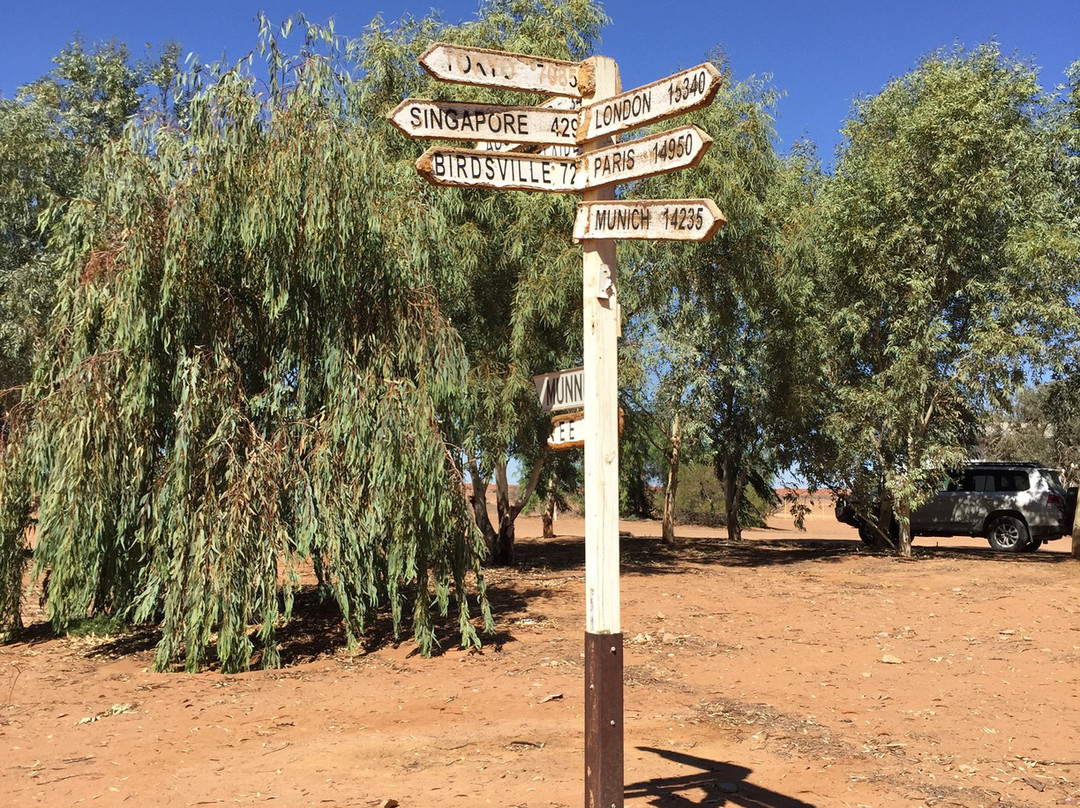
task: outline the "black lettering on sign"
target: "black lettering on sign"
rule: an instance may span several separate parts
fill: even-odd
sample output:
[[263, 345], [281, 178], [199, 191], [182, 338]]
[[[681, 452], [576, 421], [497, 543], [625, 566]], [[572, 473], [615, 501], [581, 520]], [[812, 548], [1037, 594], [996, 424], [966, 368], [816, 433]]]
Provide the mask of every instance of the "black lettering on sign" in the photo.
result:
[[633, 207], [629, 208], [623, 207], [613, 208], [596, 207], [595, 212], [595, 221], [594, 230], [598, 232], [607, 231], [639, 231], [648, 230], [650, 221], [650, 212], [648, 208]]
[[604, 104], [595, 110], [594, 119], [594, 126], [610, 126], [615, 123], [632, 120], [650, 112], [653, 106], [652, 89], [643, 89], [629, 97], [615, 100]]

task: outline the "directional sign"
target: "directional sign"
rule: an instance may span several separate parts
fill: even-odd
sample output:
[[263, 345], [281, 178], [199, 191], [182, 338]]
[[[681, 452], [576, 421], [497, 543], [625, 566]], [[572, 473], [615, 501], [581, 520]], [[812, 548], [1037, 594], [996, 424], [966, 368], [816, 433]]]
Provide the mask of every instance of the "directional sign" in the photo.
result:
[[417, 171], [428, 181], [437, 185], [557, 192], [572, 192], [578, 189], [575, 184], [579, 166], [576, 159], [516, 153], [507, 153], [438, 147], [431, 147], [416, 161]]
[[704, 63], [664, 79], [592, 104], [581, 109], [578, 141], [583, 142], [665, 120], [708, 105], [716, 94], [721, 78], [719, 71], [710, 63]]
[[554, 416], [552, 420], [553, 430], [547, 441], [549, 448], [560, 450], [584, 447], [584, 412], [576, 413]]
[[[557, 110], [574, 113], [568, 117], [569, 128], [572, 132], [570, 138], [576, 145], [576, 135], [578, 123], [577, 111], [581, 110], [581, 100], [566, 97], [555, 96], [540, 104], [540, 108], [548, 110]], [[528, 148], [528, 144], [520, 142], [516, 143], [510, 142], [505, 143], [489, 140], [477, 142], [474, 148], [480, 150], [509, 152], [522, 150]], [[539, 153], [551, 156], [570, 157], [580, 156], [580, 149], [574, 145], [553, 145], [540, 150]], [[563, 121], [557, 119], [554, 125], [559, 129], [565, 129]]]
[[431, 183], [439, 185], [556, 192], [574, 192], [662, 174], [696, 165], [713, 141], [708, 135], [696, 126], [687, 126], [649, 137], [594, 151], [577, 159], [550, 156], [435, 147], [428, 149], [416, 162], [418, 172]]
[[577, 115], [573, 112], [546, 108], [407, 99], [397, 106], [389, 116], [391, 123], [405, 134], [414, 138], [425, 138], [497, 141], [518, 144], [560, 145], [576, 148]]
[[437, 42], [420, 56], [420, 65], [437, 79], [458, 83], [539, 92], [554, 95], [578, 97], [592, 93], [593, 80], [581, 63], [556, 60], [530, 55], [456, 46]]
[[544, 412], [549, 412], [584, 407], [584, 370], [582, 366], [574, 369], [560, 371], [534, 376], [534, 384]]
[[684, 199], [679, 200], [644, 200], [605, 202], [583, 202], [578, 205], [573, 236], [576, 240], [589, 239], [635, 239], [689, 241], [709, 241], [727, 220], [711, 199]]
[[693, 166], [697, 164], [713, 141], [711, 137], [696, 126], [686, 126], [648, 137], [593, 151], [582, 157], [579, 187], [594, 188], [665, 173]]

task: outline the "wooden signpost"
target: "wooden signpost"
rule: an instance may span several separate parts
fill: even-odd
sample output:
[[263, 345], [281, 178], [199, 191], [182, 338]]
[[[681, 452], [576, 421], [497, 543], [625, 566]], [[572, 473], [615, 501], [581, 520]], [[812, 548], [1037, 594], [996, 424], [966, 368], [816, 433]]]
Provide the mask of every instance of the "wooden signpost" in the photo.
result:
[[[417, 161], [417, 171], [435, 185], [583, 194], [573, 232], [583, 249], [583, 368], [534, 377], [543, 409], [548, 412], [574, 407], [585, 411], [553, 416], [552, 448], [582, 447], [584, 456], [586, 557], [585, 660], [585, 805], [589, 808], [623, 808], [623, 641], [619, 613], [618, 447], [620, 415], [617, 403], [617, 341], [619, 333], [616, 240], [629, 238], [703, 241], [711, 238], [726, 220], [712, 200], [615, 200], [616, 184], [697, 165], [713, 140], [695, 125], [612, 145], [613, 135], [707, 106], [718, 90], [720, 73], [707, 63], [629, 92], [621, 92], [617, 66], [612, 59], [597, 56], [580, 63], [437, 43], [420, 56], [421, 65], [439, 80], [532, 92], [581, 100], [581, 108], [551, 99], [539, 107], [513, 107], [406, 99], [389, 117], [409, 137], [477, 141], [475, 149], [432, 146]], [[543, 147], [542, 154], [521, 153], [520, 149]]]

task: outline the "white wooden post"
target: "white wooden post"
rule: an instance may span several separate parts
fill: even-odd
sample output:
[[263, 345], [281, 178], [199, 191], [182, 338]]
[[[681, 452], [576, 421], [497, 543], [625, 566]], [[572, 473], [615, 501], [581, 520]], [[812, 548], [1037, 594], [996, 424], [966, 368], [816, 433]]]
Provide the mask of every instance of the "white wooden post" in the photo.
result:
[[[585, 239], [583, 243], [584, 385], [585, 439], [584, 443], [586, 580], [585, 808], [623, 808], [623, 725], [622, 638], [620, 624], [619, 563], [619, 511], [617, 364], [617, 340], [620, 326], [616, 287], [617, 279], [616, 242], [610, 239]], [[585, 98], [586, 103], [617, 95], [621, 89], [616, 62], [608, 57], [593, 57], [586, 62], [594, 74], [594, 94]], [[615, 200], [614, 184], [583, 193], [586, 203]], [[583, 159], [607, 144], [601, 141], [583, 144]]]

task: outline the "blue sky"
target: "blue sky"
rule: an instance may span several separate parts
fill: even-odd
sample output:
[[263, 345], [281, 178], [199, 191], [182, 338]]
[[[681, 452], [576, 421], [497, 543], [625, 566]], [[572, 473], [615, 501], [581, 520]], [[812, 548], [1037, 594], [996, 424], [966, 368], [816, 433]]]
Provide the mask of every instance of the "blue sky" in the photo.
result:
[[[788, 93], [778, 105], [777, 126], [782, 150], [802, 135], [817, 143], [824, 162], [830, 163], [853, 98], [878, 92], [891, 78], [908, 72], [923, 54], [958, 43], [970, 47], [994, 38], [1005, 52], [1018, 54], [1039, 66], [1045, 88], [1061, 83], [1066, 66], [1080, 58], [1080, 0], [907, 0], [820, 0], [816, 3], [760, 0], [661, 3], [638, 0], [609, 0], [604, 7], [613, 21], [604, 34], [600, 52], [617, 60], [627, 90], [701, 61], [718, 46], [725, 49], [737, 77], [771, 74], [773, 86]], [[174, 0], [165, 4], [156, 0], [2, 0], [3, 21], [0, 25], [0, 94], [11, 98], [16, 88], [51, 69], [50, 58], [79, 32], [86, 43], [119, 38], [137, 55], [148, 44], [156, 46], [171, 38], [209, 62], [225, 53], [230, 60], [242, 58], [256, 43], [255, 13], [260, 9], [278, 21], [301, 9], [314, 22], [335, 17], [338, 32], [357, 37], [377, 13], [392, 21], [406, 14], [422, 16], [435, 7], [451, 23], [473, 17], [478, 7], [476, 0], [359, 0], [330, 2], [303, 0]]]

